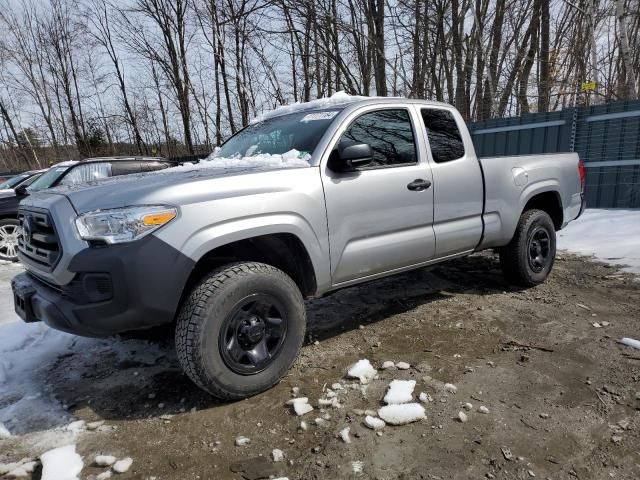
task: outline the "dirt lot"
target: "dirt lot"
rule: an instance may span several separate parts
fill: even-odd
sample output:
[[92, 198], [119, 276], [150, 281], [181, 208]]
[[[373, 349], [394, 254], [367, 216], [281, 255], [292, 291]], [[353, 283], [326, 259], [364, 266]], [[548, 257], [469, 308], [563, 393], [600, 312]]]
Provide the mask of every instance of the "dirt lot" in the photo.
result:
[[[525, 291], [504, 286], [495, 256], [486, 254], [352, 288], [309, 303], [310, 338], [292, 372], [277, 386], [264, 394], [238, 403], [220, 404], [198, 390], [180, 371], [171, 348], [129, 340], [117, 349], [115, 340], [79, 340], [73, 351], [49, 366], [47, 394], [55, 396], [76, 417], [87, 421], [104, 420], [111, 429], [80, 432], [74, 439], [85, 462], [82, 479], [103, 471], [89, 465], [97, 452], [133, 457], [135, 463], [121, 479], [226, 479], [284, 477], [291, 479], [530, 479], [640, 479], [640, 351], [616, 344], [619, 337], [640, 337], [640, 282], [609, 267], [563, 253], [546, 285]], [[425, 404], [427, 419], [405, 426], [386, 426], [379, 434], [365, 427], [357, 409], [377, 409], [391, 379], [416, 379], [415, 395], [426, 391], [434, 400]], [[0, 463], [39, 454], [57, 433], [35, 428], [0, 443]], [[324, 387], [340, 381], [347, 391], [338, 393], [342, 408], [326, 408], [297, 418], [285, 404], [294, 386], [316, 406]], [[381, 370], [364, 394], [343, 377], [350, 364], [365, 357], [378, 367], [385, 360], [409, 362], [410, 370]], [[454, 419], [467, 401], [472, 404], [466, 424]], [[285, 452], [284, 462], [273, 463], [270, 454], [275, 447]], [[349, 425], [352, 443], [344, 443], [336, 434]], [[248, 446], [234, 446], [238, 435], [252, 440]], [[458, 386], [456, 395], [442, 389], [445, 381]], [[330, 415], [325, 426], [315, 426], [314, 418]], [[309, 425], [305, 432], [298, 427], [302, 419]], [[479, 413], [479, 406], [487, 406], [489, 414]]]

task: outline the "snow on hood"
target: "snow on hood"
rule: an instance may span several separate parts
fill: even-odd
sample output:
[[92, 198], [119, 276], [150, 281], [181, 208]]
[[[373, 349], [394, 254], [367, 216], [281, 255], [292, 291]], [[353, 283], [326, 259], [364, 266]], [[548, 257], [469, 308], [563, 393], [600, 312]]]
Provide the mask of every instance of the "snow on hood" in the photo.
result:
[[338, 91], [330, 97], [321, 98], [307, 102], [302, 103], [298, 102], [292, 104], [281, 106], [273, 110], [262, 113], [251, 120], [250, 124], [255, 124], [274, 117], [306, 110], [327, 108], [336, 105], [342, 105], [368, 99], [373, 97], [350, 95], [343, 91]]
[[115, 184], [124, 185], [134, 184], [138, 187], [145, 185], [158, 187], [166, 184], [168, 176], [176, 177], [175, 182], [182, 180], [189, 181], [198, 178], [212, 178], [281, 169], [299, 168], [304, 167], [309, 168], [311, 156], [294, 149], [280, 155], [263, 154], [246, 157], [222, 157], [216, 156], [219, 150], [217, 146], [213, 153], [198, 163], [189, 163], [160, 170], [123, 175], [91, 181], [73, 185], [63, 185], [45, 190], [41, 193], [61, 193], [66, 195], [99, 187], [109, 188]]

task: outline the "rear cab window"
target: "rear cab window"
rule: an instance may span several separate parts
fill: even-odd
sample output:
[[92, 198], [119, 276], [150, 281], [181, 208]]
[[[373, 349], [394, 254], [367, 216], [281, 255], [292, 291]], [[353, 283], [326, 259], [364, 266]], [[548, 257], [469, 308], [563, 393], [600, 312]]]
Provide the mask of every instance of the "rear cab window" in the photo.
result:
[[456, 160], [462, 158], [465, 154], [465, 149], [463, 139], [454, 116], [450, 111], [444, 109], [430, 108], [422, 108], [420, 110], [427, 136], [433, 160], [437, 163], [444, 163]]

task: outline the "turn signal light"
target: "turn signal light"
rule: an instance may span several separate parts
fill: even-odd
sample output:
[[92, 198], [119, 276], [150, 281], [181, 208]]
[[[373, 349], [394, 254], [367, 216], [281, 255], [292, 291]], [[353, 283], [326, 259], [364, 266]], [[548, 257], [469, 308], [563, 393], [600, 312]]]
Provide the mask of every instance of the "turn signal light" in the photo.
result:
[[170, 221], [176, 217], [176, 211], [169, 211], [161, 212], [144, 215], [142, 219], [144, 225], [151, 226], [156, 226], [163, 225]]

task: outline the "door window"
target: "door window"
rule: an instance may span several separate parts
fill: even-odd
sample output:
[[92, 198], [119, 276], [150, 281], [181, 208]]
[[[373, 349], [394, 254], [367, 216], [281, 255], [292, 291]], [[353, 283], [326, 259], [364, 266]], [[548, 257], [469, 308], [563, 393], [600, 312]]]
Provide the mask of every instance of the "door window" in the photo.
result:
[[431, 109], [423, 108], [421, 113], [426, 129], [428, 139], [433, 159], [437, 163], [442, 163], [458, 159], [464, 156], [465, 152], [462, 137], [454, 117], [450, 111], [439, 109]]
[[351, 144], [356, 143], [365, 143], [370, 145], [373, 153], [373, 162], [364, 169], [417, 164], [417, 156], [414, 135], [409, 112], [404, 109], [387, 109], [363, 114], [354, 121], [345, 132], [340, 140], [341, 143]]

